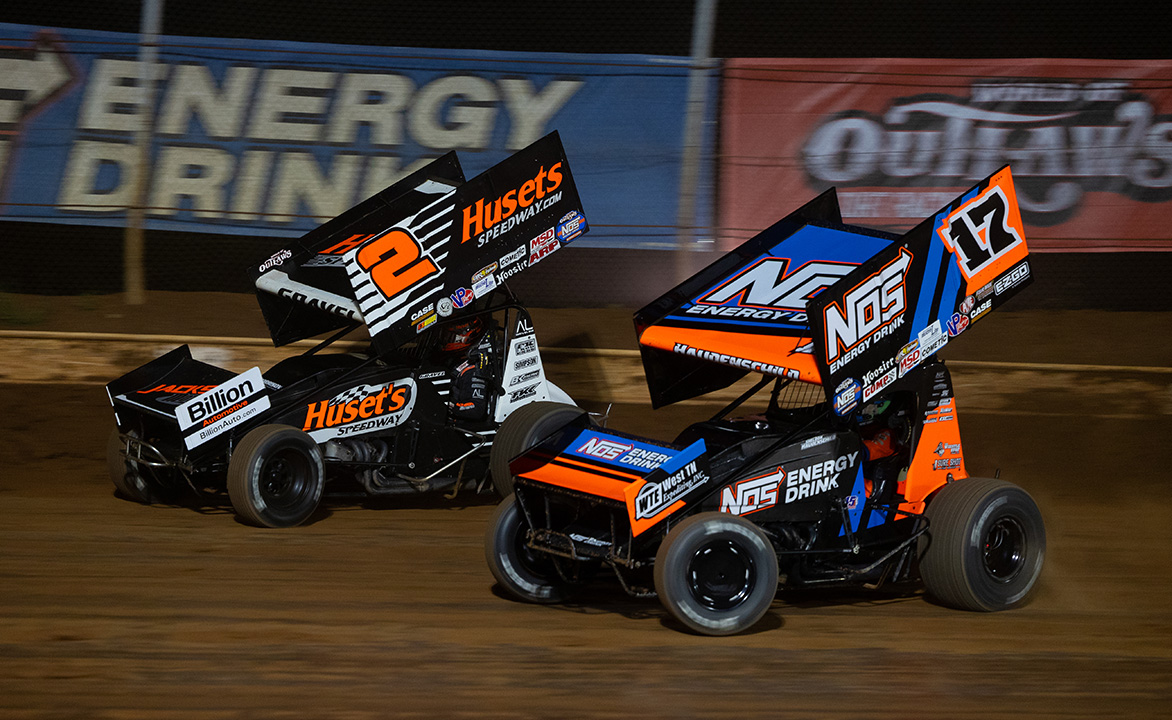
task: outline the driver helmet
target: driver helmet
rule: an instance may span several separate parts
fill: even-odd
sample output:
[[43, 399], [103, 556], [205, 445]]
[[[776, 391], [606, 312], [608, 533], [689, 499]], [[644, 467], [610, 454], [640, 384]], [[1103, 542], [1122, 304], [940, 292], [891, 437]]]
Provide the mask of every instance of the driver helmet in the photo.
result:
[[440, 351], [445, 352], [454, 352], [467, 350], [476, 342], [483, 327], [483, 321], [479, 316], [466, 321], [445, 326], [441, 329], [440, 344]]
[[869, 425], [878, 421], [891, 406], [891, 400], [883, 400], [866, 404], [859, 410], [858, 417], [858, 421], [860, 425]]

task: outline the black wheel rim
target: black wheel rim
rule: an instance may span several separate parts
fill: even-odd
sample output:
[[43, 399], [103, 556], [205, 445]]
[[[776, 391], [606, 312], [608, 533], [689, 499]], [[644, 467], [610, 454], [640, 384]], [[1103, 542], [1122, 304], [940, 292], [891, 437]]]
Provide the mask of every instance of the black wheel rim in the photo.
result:
[[982, 548], [983, 563], [986, 571], [994, 580], [1003, 583], [1011, 582], [1019, 575], [1025, 565], [1026, 545], [1026, 534], [1022, 525], [1015, 517], [1003, 516], [991, 523], [984, 534]]
[[545, 582], [554, 579], [557, 573], [553, 559], [545, 555], [532, 550], [527, 544], [527, 532], [518, 518], [513, 535], [513, 544], [514, 556], [521, 567], [536, 579]]
[[714, 610], [728, 610], [744, 602], [751, 594], [755, 585], [755, 563], [744, 547], [730, 540], [712, 540], [699, 547], [693, 556], [688, 568], [688, 579], [692, 595], [701, 605]]
[[259, 487], [260, 496], [267, 506], [279, 511], [286, 511], [296, 509], [312, 494], [314, 466], [310, 457], [297, 448], [283, 448], [272, 453], [265, 461], [261, 469]]

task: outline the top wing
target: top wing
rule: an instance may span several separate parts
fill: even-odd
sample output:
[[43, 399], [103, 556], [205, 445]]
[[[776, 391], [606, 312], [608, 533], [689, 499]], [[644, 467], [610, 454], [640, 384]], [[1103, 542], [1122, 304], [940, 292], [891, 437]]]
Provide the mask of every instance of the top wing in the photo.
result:
[[814, 353], [828, 397], [842, 416], [891, 389], [903, 377], [971, 325], [1031, 283], [1027, 244], [1009, 167], [1004, 167], [948, 205], [811, 300], [808, 306], [815, 338]]
[[812, 352], [811, 333], [806, 308], [809, 299], [894, 242], [895, 235], [843, 225], [833, 188], [767, 229], [639, 311], [634, 318], [653, 406], [659, 407], [728, 386], [750, 371], [820, 383], [821, 374]]
[[296, 246], [275, 255], [253, 274], [274, 341], [280, 345], [356, 321], [366, 323], [378, 351], [398, 347], [442, 318], [457, 315], [477, 297], [487, 295], [506, 279], [537, 262], [587, 231], [587, 225], [559, 136], [554, 132], [465, 183], [454, 152], [445, 156], [305, 236]]

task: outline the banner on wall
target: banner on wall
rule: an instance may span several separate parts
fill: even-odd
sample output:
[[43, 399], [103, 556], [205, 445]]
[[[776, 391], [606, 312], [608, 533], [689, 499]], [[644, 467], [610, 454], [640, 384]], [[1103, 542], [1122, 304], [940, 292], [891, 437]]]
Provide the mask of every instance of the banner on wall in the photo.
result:
[[1032, 251], [1172, 250], [1172, 65], [1169, 61], [852, 59], [842, 60], [735, 59], [727, 61], [723, 78], [719, 212], [723, 246], [733, 247], [829, 187], [836, 186], [845, 222], [901, 233], [1004, 164], [1011, 166]]
[[[287, 236], [300, 235], [449, 151], [457, 150], [469, 178], [554, 130], [559, 130], [594, 231], [582, 245], [649, 247], [674, 244], [687, 78], [687, 58], [635, 55], [542, 54], [393, 48], [207, 38], [163, 37], [157, 66], [146, 225], [154, 229]], [[0, 220], [125, 225], [127, 206], [134, 204], [138, 150], [134, 142], [140, 123], [136, 35], [43, 28], [0, 23]], [[711, 177], [701, 185], [699, 224], [711, 224]]]

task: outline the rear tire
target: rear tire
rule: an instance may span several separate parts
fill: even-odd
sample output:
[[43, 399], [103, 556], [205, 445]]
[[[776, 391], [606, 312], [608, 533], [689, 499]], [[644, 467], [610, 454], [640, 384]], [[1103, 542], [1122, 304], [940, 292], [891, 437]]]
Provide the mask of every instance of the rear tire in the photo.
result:
[[654, 583], [661, 602], [673, 617], [697, 633], [716, 636], [729, 635], [744, 631], [758, 622], [771, 605], [778, 586], [778, 566], [776, 552], [764, 532], [752, 523], [740, 517], [718, 512], [705, 512], [686, 519], [670, 531], [657, 552], [654, 570]]
[[305, 521], [318, 508], [324, 485], [324, 464], [320, 448], [309, 435], [294, 427], [283, 425], [264, 425], [247, 433], [236, 448], [229, 463], [227, 487], [232, 504], [238, 516], [245, 522], [262, 527], [278, 528], [295, 526]]
[[543, 401], [530, 403], [519, 408], [509, 415], [499, 428], [490, 453], [490, 469], [495, 490], [503, 498], [509, 497], [513, 489], [513, 476], [509, 469], [510, 461], [552, 433], [585, 413], [582, 409], [572, 405]]
[[149, 505], [159, 498], [151, 481], [142, 475], [137, 463], [125, 455], [126, 443], [119, 436], [119, 431], [116, 426], [110, 434], [107, 446], [107, 464], [110, 477], [119, 495], [124, 498], [136, 502]]
[[486, 560], [495, 579], [505, 590], [518, 599], [539, 604], [552, 604], [562, 602], [570, 596], [572, 591], [570, 585], [558, 574], [554, 559], [535, 552], [525, 546], [527, 527], [514, 495], [510, 494], [495, 509], [488, 525], [485, 542]]
[[1046, 541], [1043, 520], [1035, 502], [1024, 490], [1008, 482], [985, 478], [967, 478], [944, 486], [929, 503], [926, 512], [929, 522], [928, 539], [920, 560], [920, 572], [927, 592], [943, 604], [960, 609], [989, 612], [1012, 608], [1024, 603], [1035, 586], [1043, 565]]

